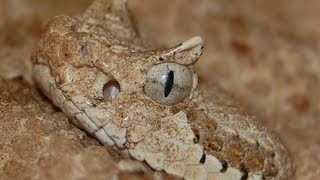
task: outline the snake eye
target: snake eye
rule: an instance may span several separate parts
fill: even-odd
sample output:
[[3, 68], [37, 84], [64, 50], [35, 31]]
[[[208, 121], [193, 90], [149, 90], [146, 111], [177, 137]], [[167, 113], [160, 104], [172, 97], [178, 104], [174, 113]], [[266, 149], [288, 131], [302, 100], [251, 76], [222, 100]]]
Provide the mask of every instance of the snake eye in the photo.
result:
[[150, 68], [147, 74], [146, 81], [144, 88], [144, 93], [150, 98], [159, 104], [172, 105], [180, 102], [190, 95], [193, 83], [193, 75], [187, 66], [185, 66], [175, 63], [161, 63]]

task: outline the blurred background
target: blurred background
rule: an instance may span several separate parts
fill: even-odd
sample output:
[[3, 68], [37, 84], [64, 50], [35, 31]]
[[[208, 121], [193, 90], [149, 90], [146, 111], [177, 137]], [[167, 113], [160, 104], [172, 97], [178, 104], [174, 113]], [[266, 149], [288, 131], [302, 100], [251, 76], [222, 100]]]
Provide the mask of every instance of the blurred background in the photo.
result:
[[[200, 77], [200, 83], [214, 83], [231, 93], [243, 108], [253, 114], [269, 128], [274, 130], [289, 149], [296, 168], [296, 179], [315, 179], [320, 178], [320, 123], [320, 0], [314, 0], [202, 0], [129, 0], [129, 6], [135, 18], [141, 36], [152, 44], [151, 48], [171, 46], [194, 35], [201, 35], [205, 40], [205, 50], [203, 56], [197, 64], [197, 71]], [[32, 48], [41, 35], [41, 29], [52, 16], [60, 14], [75, 14], [80, 13], [90, 4], [92, 0], [0, 0], [0, 76], [6, 78], [21, 76], [31, 82], [29, 57]]]

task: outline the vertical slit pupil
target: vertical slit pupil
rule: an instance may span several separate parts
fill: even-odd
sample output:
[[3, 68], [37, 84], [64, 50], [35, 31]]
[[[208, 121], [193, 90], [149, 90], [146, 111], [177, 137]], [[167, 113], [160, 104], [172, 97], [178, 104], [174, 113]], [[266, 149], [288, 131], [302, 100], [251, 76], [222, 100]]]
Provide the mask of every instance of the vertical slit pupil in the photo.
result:
[[199, 162], [202, 164], [204, 164], [206, 160], [206, 154], [203, 154]]
[[166, 84], [165, 82], [165, 87], [164, 96], [167, 97], [168, 97], [168, 96], [170, 93], [172, 89], [174, 81], [174, 73], [173, 71], [169, 71], [169, 73], [167, 75]]

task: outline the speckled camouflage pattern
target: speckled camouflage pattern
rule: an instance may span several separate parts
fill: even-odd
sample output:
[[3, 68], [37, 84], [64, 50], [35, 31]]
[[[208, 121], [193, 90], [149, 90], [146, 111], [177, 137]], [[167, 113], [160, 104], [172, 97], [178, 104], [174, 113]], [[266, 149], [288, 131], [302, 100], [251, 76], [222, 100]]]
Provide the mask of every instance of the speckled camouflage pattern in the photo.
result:
[[[33, 54], [33, 74], [36, 82], [53, 103], [61, 109], [72, 121], [76, 125], [94, 136], [101, 142], [115, 148], [139, 161], [145, 161], [153, 169], [188, 179], [287, 179], [292, 172], [291, 164], [284, 148], [275, 137], [266, 130], [256, 125], [252, 117], [241, 113], [233, 107], [222, 107], [214, 102], [208, 102], [206, 97], [213, 96], [208, 92], [203, 92], [197, 85], [197, 77], [192, 67], [202, 54], [203, 42], [200, 37], [194, 37], [174, 47], [161, 50], [149, 50], [141, 41], [127, 10], [125, 0], [96, 0], [83, 15], [77, 17], [61, 16], [56, 17], [48, 24], [44, 33]], [[153, 76], [150, 81], [150, 70], [154, 76], [163, 74], [162, 65], [174, 72], [175, 81], [168, 97], [162, 97], [158, 91], [162, 91], [165, 84], [161, 84], [161, 79]], [[104, 96], [104, 86], [112, 81], [119, 84], [119, 94], [115, 97], [109, 99]]]

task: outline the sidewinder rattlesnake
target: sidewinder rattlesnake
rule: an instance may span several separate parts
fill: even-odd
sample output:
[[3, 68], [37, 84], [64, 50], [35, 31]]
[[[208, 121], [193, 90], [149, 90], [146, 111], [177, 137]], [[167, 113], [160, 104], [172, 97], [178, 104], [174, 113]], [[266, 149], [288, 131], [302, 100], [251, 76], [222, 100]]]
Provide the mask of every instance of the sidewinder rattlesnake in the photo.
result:
[[97, 0], [81, 15], [76, 17], [64, 16], [55, 17], [46, 27], [45, 31], [32, 56], [34, 79], [46, 96], [68, 116], [74, 124], [97, 138], [101, 143], [112, 146], [128, 156], [140, 161], [144, 161], [155, 170], [162, 171], [187, 179], [248, 179], [252, 180], [267, 179], [286, 179], [291, 176], [292, 167], [286, 151], [279, 141], [269, 132], [256, 124], [251, 116], [234, 113], [233, 108], [229, 109], [230, 114], [223, 113], [220, 107], [213, 102], [208, 102], [207, 97], [211, 94], [198, 88], [197, 76], [192, 68], [203, 52], [203, 40], [199, 37], [193, 37], [172, 48], [157, 50], [149, 50], [139, 37], [127, 8], [126, 0]]

